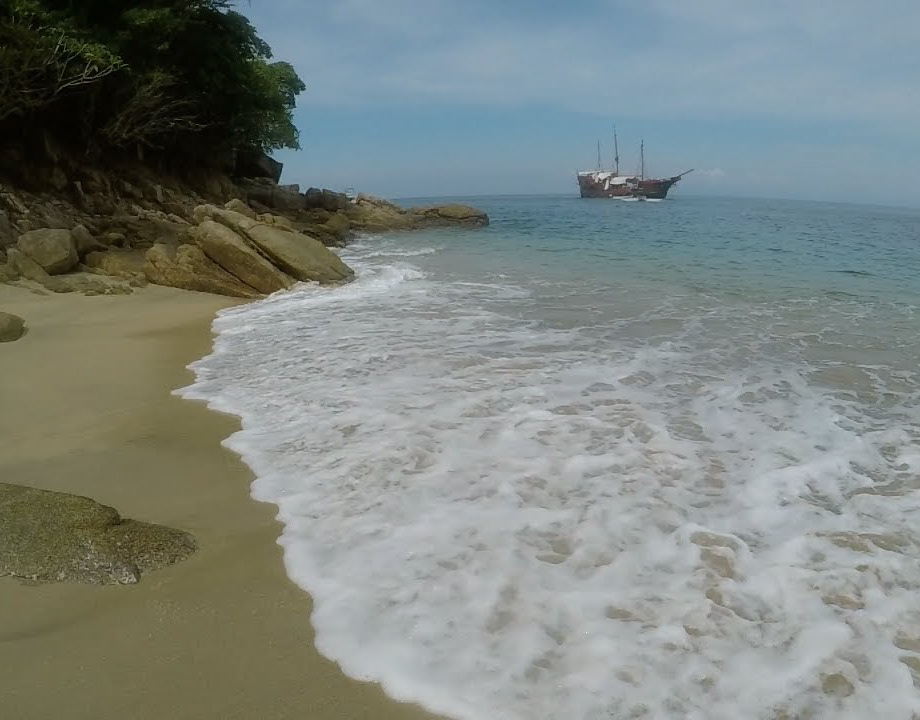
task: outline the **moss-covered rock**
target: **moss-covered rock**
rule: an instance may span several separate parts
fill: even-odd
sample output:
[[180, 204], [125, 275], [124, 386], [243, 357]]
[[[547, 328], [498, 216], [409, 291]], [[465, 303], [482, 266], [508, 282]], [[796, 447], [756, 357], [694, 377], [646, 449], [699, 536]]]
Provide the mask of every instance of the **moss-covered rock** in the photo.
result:
[[190, 534], [176, 529], [121, 518], [116, 510], [85, 497], [9, 484], [0, 483], [0, 576], [7, 575], [30, 580], [83, 582], [99, 584], [132, 584], [138, 582], [142, 573], [172, 564], [189, 556], [196, 550], [196, 542]]

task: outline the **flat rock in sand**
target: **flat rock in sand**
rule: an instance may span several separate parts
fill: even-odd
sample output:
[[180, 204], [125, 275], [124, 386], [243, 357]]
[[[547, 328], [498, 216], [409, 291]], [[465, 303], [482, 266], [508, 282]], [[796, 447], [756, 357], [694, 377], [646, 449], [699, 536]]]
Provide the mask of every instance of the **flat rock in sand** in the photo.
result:
[[100, 584], [132, 584], [138, 582], [142, 573], [174, 563], [191, 555], [196, 549], [195, 539], [184, 531], [122, 518], [116, 510], [85, 497], [9, 484], [0, 482], [0, 576], [9, 575], [24, 579], [42, 581], [70, 581]]

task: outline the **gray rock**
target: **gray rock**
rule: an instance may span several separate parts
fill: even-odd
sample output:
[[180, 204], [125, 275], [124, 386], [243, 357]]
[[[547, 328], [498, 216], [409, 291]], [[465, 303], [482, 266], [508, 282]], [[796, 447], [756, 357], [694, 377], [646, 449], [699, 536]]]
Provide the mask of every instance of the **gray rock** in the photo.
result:
[[70, 230], [79, 257], [83, 258], [88, 254], [95, 251], [105, 250], [106, 246], [95, 238], [84, 225], [79, 224]]
[[262, 293], [268, 294], [291, 287], [294, 283], [293, 279], [278, 269], [237, 233], [225, 225], [211, 220], [205, 220], [192, 233], [198, 245], [210, 259], [243, 282]]
[[76, 246], [70, 231], [65, 229], [53, 229], [46, 228], [29, 231], [20, 236], [17, 242], [17, 248], [38, 264], [50, 275], [62, 274], [74, 268], [79, 261]]
[[23, 334], [25, 325], [23, 319], [18, 316], [2, 312], [0, 312], [0, 343], [5, 342], [11, 342], [19, 339]]
[[195, 539], [184, 531], [122, 518], [113, 508], [100, 504], [89, 498], [9, 484], [0, 483], [0, 574], [37, 581], [82, 582], [100, 584], [137, 584], [143, 573], [172, 564], [190, 556], [196, 549]]
[[7, 251], [9, 266], [25, 279], [44, 284], [50, 277], [46, 271], [37, 263], [18, 249], [10, 247]]

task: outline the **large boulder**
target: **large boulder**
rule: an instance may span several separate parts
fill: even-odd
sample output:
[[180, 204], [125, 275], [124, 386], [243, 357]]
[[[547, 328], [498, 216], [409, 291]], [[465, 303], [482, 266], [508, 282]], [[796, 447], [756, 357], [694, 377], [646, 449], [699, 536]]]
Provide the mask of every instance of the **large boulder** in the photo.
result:
[[350, 279], [355, 273], [341, 259], [318, 240], [300, 233], [286, 231], [273, 226], [258, 224], [247, 230], [247, 238], [276, 265], [297, 280], [306, 281], [314, 281], [324, 284], [338, 283]]
[[212, 220], [206, 220], [192, 231], [192, 235], [199, 246], [207, 256], [221, 267], [248, 285], [262, 293], [268, 294], [291, 287], [294, 283], [293, 279], [278, 269], [267, 260], [239, 235], [227, 226]]
[[34, 581], [80, 582], [100, 584], [132, 584], [138, 582], [142, 573], [175, 563], [191, 555], [196, 549], [195, 539], [184, 531], [122, 518], [116, 510], [85, 497], [9, 484], [0, 482], [0, 576], [8, 575]]
[[182, 245], [177, 248], [163, 244], [156, 244], [146, 253], [145, 274], [150, 283], [183, 289], [249, 299], [261, 297], [260, 293], [223, 269], [207, 257], [199, 247], [191, 245]]
[[17, 340], [23, 335], [25, 324], [21, 317], [11, 314], [0, 312], [0, 343], [5, 342], [9, 342]]
[[17, 243], [18, 249], [38, 264], [50, 275], [62, 274], [71, 270], [78, 264], [79, 258], [74, 240], [69, 230], [44, 228], [27, 232], [19, 237]]
[[305, 281], [314, 281], [324, 284], [339, 283], [352, 277], [354, 273], [338, 256], [323, 245], [319, 240], [277, 225], [271, 225], [256, 221], [240, 214], [210, 205], [204, 205], [195, 209], [194, 216], [200, 222], [211, 219], [226, 226], [247, 240], [276, 266], [296, 280]]

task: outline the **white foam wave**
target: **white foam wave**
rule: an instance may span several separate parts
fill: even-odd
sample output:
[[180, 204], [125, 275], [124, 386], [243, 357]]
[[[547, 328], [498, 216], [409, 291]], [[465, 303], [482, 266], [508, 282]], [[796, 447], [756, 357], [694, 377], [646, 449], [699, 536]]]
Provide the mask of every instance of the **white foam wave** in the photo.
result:
[[[241, 416], [244, 429], [227, 441], [255, 470], [254, 497], [279, 505], [287, 571], [314, 598], [318, 648], [354, 677], [381, 682], [389, 694], [464, 720], [638, 718], [907, 718], [920, 711], [920, 633], [918, 544], [920, 395], [914, 366], [893, 364], [873, 342], [841, 336], [866, 324], [865, 317], [803, 319], [801, 309], [690, 307], [683, 295], [586, 330], [552, 330], [541, 322], [526, 288], [484, 283], [438, 284], [407, 264], [376, 264], [358, 250], [359, 280], [335, 291], [308, 288], [221, 313], [214, 353], [193, 365], [198, 381], [184, 393]], [[840, 358], [855, 345], [870, 362]]]

